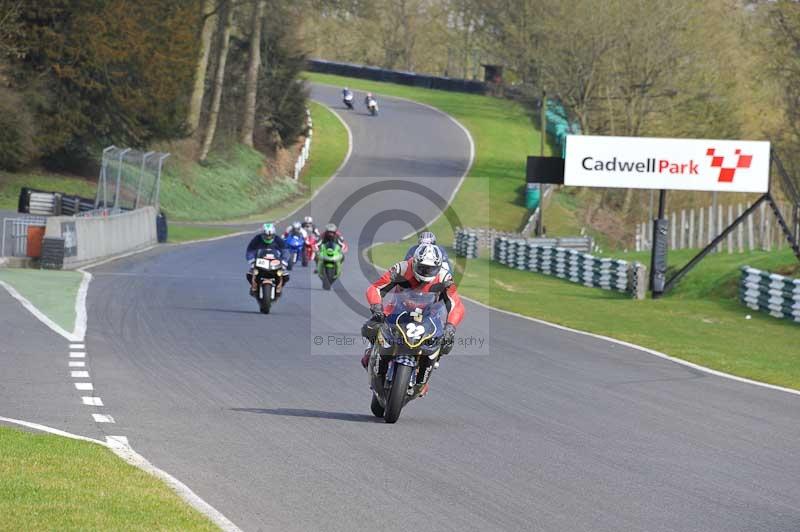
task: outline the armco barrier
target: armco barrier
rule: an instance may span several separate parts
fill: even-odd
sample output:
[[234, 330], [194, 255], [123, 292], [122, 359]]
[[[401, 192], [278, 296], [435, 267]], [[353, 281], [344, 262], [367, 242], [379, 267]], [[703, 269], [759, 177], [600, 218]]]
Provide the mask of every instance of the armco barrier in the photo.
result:
[[741, 274], [739, 294], [741, 301], [749, 308], [767, 313], [774, 317], [788, 319], [800, 324], [800, 280], [744, 266]]
[[496, 239], [492, 259], [513, 268], [554, 276], [590, 287], [594, 287], [626, 293], [638, 299], [643, 299], [646, 291], [646, 268], [641, 263], [597, 257], [572, 249], [541, 245], [530, 240], [501, 237]]
[[487, 89], [487, 84], [480, 81], [441, 77], [402, 71], [388, 70], [380, 68], [354, 64], [312, 59], [307, 61], [307, 69], [312, 72], [331, 74], [340, 76], [378, 81], [453, 92], [462, 92], [484, 94]]
[[45, 236], [49, 238], [64, 238], [64, 268], [75, 268], [97, 260], [140, 249], [155, 244], [157, 240], [156, 223], [157, 213], [155, 207], [150, 206], [109, 216], [79, 217], [56, 216], [48, 218]]

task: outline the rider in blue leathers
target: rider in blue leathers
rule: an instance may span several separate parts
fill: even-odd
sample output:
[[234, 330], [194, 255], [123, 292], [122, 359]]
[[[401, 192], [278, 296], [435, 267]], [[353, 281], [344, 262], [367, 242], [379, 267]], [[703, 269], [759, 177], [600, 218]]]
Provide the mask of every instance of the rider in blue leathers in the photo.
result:
[[[254, 278], [253, 273], [256, 257], [259, 250], [269, 250], [273, 252], [277, 258], [282, 260], [284, 267], [288, 266], [285, 260], [286, 243], [281, 237], [277, 236], [275, 227], [273, 223], [264, 223], [262, 227], [262, 232], [253, 237], [248, 246], [246, 252], [246, 257], [249, 267], [246, 277], [251, 287], [251, 295], [255, 295], [257, 288], [254, 284]], [[289, 281], [289, 275], [285, 270], [281, 277], [282, 281], [276, 288], [276, 295], [280, 294], [285, 283]]]
[[[404, 259], [407, 260], [413, 257], [415, 252], [419, 246], [427, 244], [436, 245], [436, 238], [433, 232], [426, 231], [419, 234], [418, 244], [410, 247]], [[446, 251], [444, 247], [437, 245], [437, 246], [441, 252], [443, 260], [442, 264], [442, 268], [452, 272], [453, 270]]]

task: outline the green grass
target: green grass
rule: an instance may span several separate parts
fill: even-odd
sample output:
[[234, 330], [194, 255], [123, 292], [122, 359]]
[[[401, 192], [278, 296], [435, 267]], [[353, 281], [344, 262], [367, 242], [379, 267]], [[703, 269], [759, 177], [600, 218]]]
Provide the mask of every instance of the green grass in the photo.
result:
[[164, 484], [156, 478], [128, 464], [100, 445], [49, 435], [32, 434], [0, 426], [0, 528], [7, 530], [103, 531], [108, 530], [218, 530], [215, 526], [203, 516], [185, 504]]
[[58, 191], [72, 195], [78, 195], [94, 199], [96, 192], [96, 179], [90, 180], [78, 177], [36, 172], [11, 173], [0, 171], [0, 209], [16, 211], [18, 206], [19, 193], [21, 188], [26, 187], [48, 191]]
[[210, 227], [198, 225], [170, 225], [168, 232], [168, 243], [179, 243], [212, 238], [231, 234], [241, 230], [236, 228], [214, 227]]
[[[451, 115], [469, 130], [474, 140], [476, 149], [474, 165], [453, 203], [452, 208], [463, 226], [476, 227], [493, 227], [506, 230], [519, 230], [529, 214], [524, 205], [525, 169], [526, 156], [538, 153], [540, 140], [539, 132], [523, 107], [514, 101], [484, 96], [440, 91], [312, 73], [307, 73], [308, 80], [339, 86], [348, 86], [357, 90], [374, 92], [379, 95], [403, 97], [431, 105]], [[452, 240], [452, 229], [445, 218], [440, 218], [430, 227], [444, 243]]]
[[[789, 272], [798, 270], [796, 260], [788, 250], [780, 252], [754, 252], [737, 255], [716, 254], [703, 261], [679, 283], [674, 292], [661, 299], [633, 300], [623, 294], [590, 288], [552, 277], [509, 268], [485, 259], [468, 260], [459, 285], [460, 293], [495, 307], [570, 327], [627, 341], [725, 372], [773, 384], [800, 389], [800, 325], [748, 309], [736, 300], [739, 266], [747, 264], [760, 269]], [[383, 266], [389, 265], [405, 252], [405, 244], [392, 244], [373, 248], [372, 255], [375, 262]], [[688, 261], [691, 251], [670, 253], [670, 263], [677, 267]], [[628, 258], [645, 258], [631, 253]]]
[[301, 180], [312, 193], [325, 183], [339, 167], [343, 161], [348, 149], [348, 138], [346, 129], [337, 116], [324, 105], [311, 101], [310, 107], [313, 123], [313, 136], [310, 157], [305, 168], [302, 173]]
[[29, 269], [5, 269], [0, 269], [0, 280], [5, 281], [12, 286], [42, 312], [67, 332], [73, 332], [75, 319], [75, 303], [82, 276], [81, 272], [71, 271], [37, 270]]

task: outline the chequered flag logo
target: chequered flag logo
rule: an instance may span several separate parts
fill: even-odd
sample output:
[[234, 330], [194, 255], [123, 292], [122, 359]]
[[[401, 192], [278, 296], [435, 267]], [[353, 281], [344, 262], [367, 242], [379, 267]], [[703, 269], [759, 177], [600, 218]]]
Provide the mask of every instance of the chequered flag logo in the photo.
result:
[[706, 155], [711, 157], [711, 167], [720, 169], [718, 178], [718, 182], [722, 182], [729, 183], [733, 182], [737, 169], [749, 169], [752, 161], [752, 155], [743, 155], [739, 149], [735, 150], [735, 154], [736, 162], [735, 166], [725, 166], [725, 160], [724, 156], [717, 156], [714, 148], [709, 148]]

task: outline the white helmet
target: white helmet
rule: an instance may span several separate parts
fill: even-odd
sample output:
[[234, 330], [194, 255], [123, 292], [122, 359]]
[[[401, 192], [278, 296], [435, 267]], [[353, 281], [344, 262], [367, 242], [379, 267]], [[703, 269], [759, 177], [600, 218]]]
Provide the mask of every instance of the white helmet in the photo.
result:
[[310, 216], [305, 216], [304, 219], [304, 224], [313, 224], [313, 218]]
[[436, 244], [436, 239], [435, 234], [429, 231], [426, 231], [419, 234], [418, 244], [422, 245], [423, 244]]
[[414, 253], [412, 266], [414, 275], [417, 280], [421, 282], [430, 282], [435, 279], [441, 268], [443, 260], [442, 253], [438, 246], [427, 244], [423, 244], [418, 247]]
[[299, 221], [295, 221], [294, 223], [293, 221], [292, 227], [295, 231], [299, 231], [302, 227], [300, 222]]

